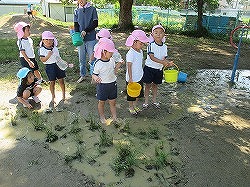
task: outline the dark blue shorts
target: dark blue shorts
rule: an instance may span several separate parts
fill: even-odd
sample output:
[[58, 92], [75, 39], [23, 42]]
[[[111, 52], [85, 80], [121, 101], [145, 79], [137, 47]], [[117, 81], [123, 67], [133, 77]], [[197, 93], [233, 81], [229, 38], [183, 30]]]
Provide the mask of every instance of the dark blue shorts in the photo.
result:
[[34, 72], [34, 71], [39, 69], [37, 61], [36, 62], [35, 58], [30, 58], [30, 59], [34, 64], [34, 68], [31, 68], [28, 63], [24, 58], [25, 57], [20, 57], [21, 66], [23, 67], [27, 67], [28, 68]]
[[144, 66], [143, 71], [144, 71], [142, 81], [147, 84], [153, 83], [156, 84], [162, 84], [163, 74], [163, 70], [156, 69], [146, 66]]
[[[143, 98], [144, 96], [144, 92], [143, 83], [141, 79], [139, 82], [136, 83], [139, 83], [142, 87], [142, 88], [140, 92], [140, 95], [138, 97], [134, 98], [136, 97], [130, 97], [127, 93], [127, 101], [135, 101], [136, 99], [137, 98]], [[126, 82], [126, 85], [128, 85], [128, 82]]]
[[46, 69], [46, 73], [48, 77], [49, 82], [50, 81], [54, 81], [58, 79], [61, 79], [66, 77], [66, 75], [65, 71], [60, 69], [56, 64], [57, 63], [52, 63], [54, 64], [46, 64], [45, 71]]
[[117, 82], [115, 81], [116, 82], [108, 83], [103, 83], [97, 84], [96, 91], [97, 89], [97, 99], [103, 101], [116, 99], [117, 97]]

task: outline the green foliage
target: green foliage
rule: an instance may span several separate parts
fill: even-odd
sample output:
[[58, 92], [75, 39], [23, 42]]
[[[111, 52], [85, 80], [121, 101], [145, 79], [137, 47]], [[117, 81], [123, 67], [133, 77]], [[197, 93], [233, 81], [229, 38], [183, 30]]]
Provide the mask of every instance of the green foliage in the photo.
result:
[[173, 0], [167, 1], [151, 0], [136, 0], [135, 3], [135, 5], [139, 5], [137, 6], [143, 5], [154, 6], [158, 6], [162, 8], [171, 8], [176, 9], [174, 8], [179, 8], [181, 4], [180, 5], [181, 0]]
[[126, 143], [122, 143], [120, 142], [117, 147], [118, 156], [115, 158], [113, 163], [111, 167], [115, 172], [117, 176], [118, 175], [123, 171], [130, 171], [132, 167], [137, 165], [136, 153], [132, 146]]
[[60, 0], [60, 2], [64, 5], [68, 5], [73, 3], [73, 0]]
[[99, 147], [109, 147], [113, 145], [113, 137], [105, 132], [107, 131], [103, 129], [102, 130], [100, 136], [99, 143]]
[[29, 121], [30, 120], [32, 125], [33, 125], [35, 130], [38, 131], [46, 129], [46, 126], [44, 125], [44, 121], [41, 114], [36, 111], [34, 111], [34, 113], [33, 111], [29, 117]]
[[91, 115], [90, 115], [86, 118], [85, 119], [85, 120], [88, 124], [89, 122], [89, 130], [93, 131], [97, 130], [101, 128], [100, 124], [96, 122], [95, 117]]
[[164, 148], [162, 141], [159, 146], [155, 147], [155, 154], [154, 165], [157, 170], [160, 169], [164, 168], [165, 167], [169, 164], [168, 162], [168, 158], [169, 154], [165, 153], [163, 148]]
[[[203, 0], [202, 9], [204, 12], [209, 11], [213, 11], [217, 8], [219, 7], [219, 0]], [[196, 11], [198, 11], [198, 1], [201, 1], [199, 0], [192, 0], [194, 1], [190, 1], [189, 5]]]
[[0, 60], [1, 64], [4, 63], [8, 62], [19, 61], [19, 51], [17, 45], [16, 46], [17, 39], [0, 39], [0, 44], [1, 42], [0, 49], [1, 53], [0, 54]]

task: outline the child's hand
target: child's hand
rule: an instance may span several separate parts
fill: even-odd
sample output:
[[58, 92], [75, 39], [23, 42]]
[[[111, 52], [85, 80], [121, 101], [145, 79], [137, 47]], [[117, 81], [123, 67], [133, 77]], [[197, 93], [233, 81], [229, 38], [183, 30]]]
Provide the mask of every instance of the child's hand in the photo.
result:
[[24, 101], [24, 105], [28, 108], [30, 109], [34, 107], [29, 103], [25, 102]]
[[101, 81], [102, 81], [100, 77], [96, 75], [93, 75], [92, 77], [96, 83], [101, 83]]
[[169, 61], [165, 60], [164, 65], [166, 67], [170, 67], [174, 65], [173, 61]]
[[31, 61], [29, 61], [29, 65], [32, 69], [33, 68], [35, 67], [33, 62]]

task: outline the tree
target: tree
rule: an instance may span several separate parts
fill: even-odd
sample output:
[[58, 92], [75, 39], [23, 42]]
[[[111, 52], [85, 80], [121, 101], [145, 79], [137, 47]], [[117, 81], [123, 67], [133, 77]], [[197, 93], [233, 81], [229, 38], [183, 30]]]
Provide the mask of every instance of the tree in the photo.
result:
[[197, 11], [198, 15], [197, 20], [197, 34], [198, 32], [200, 37], [201, 36], [203, 35], [205, 30], [202, 24], [203, 12], [210, 11], [214, 11], [217, 7], [218, 9], [219, 4], [219, 0], [193, 0], [189, 2], [191, 3], [190, 4], [193, 9]]
[[[108, 3], [113, 3], [113, 4], [117, 2], [119, 3], [119, 10], [120, 10], [119, 14], [119, 18], [118, 29], [121, 30], [128, 30], [133, 29], [132, 14], [132, 6], [134, 2], [139, 2], [143, 3], [139, 0], [135, 1], [137, 0], [92, 0], [93, 3], [98, 4], [98, 6], [102, 7], [102, 6], [107, 4]], [[147, 5], [151, 5], [167, 8], [175, 8], [179, 6], [179, 2], [182, 0], [171, 0], [167, 1], [163, 0], [162, 1], [158, 0], [146, 0], [142, 1]], [[64, 4], [69, 4], [73, 1], [71, 0], [59, 0]]]

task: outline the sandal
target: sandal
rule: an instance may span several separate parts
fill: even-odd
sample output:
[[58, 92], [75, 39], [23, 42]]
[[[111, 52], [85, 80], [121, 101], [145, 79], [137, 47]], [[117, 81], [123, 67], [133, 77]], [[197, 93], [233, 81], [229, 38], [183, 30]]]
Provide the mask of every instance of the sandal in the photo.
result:
[[145, 103], [142, 105], [144, 109], [147, 109], [149, 106], [149, 104]]
[[134, 107], [134, 110], [138, 113], [142, 111], [139, 107]]
[[137, 115], [137, 113], [135, 109], [129, 109], [130, 114], [135, 115]]
[[156, 102], [152, 104], [156, 107], [154, 108], [157, 108], [159, 109], [160, 107], [160, 103]]

